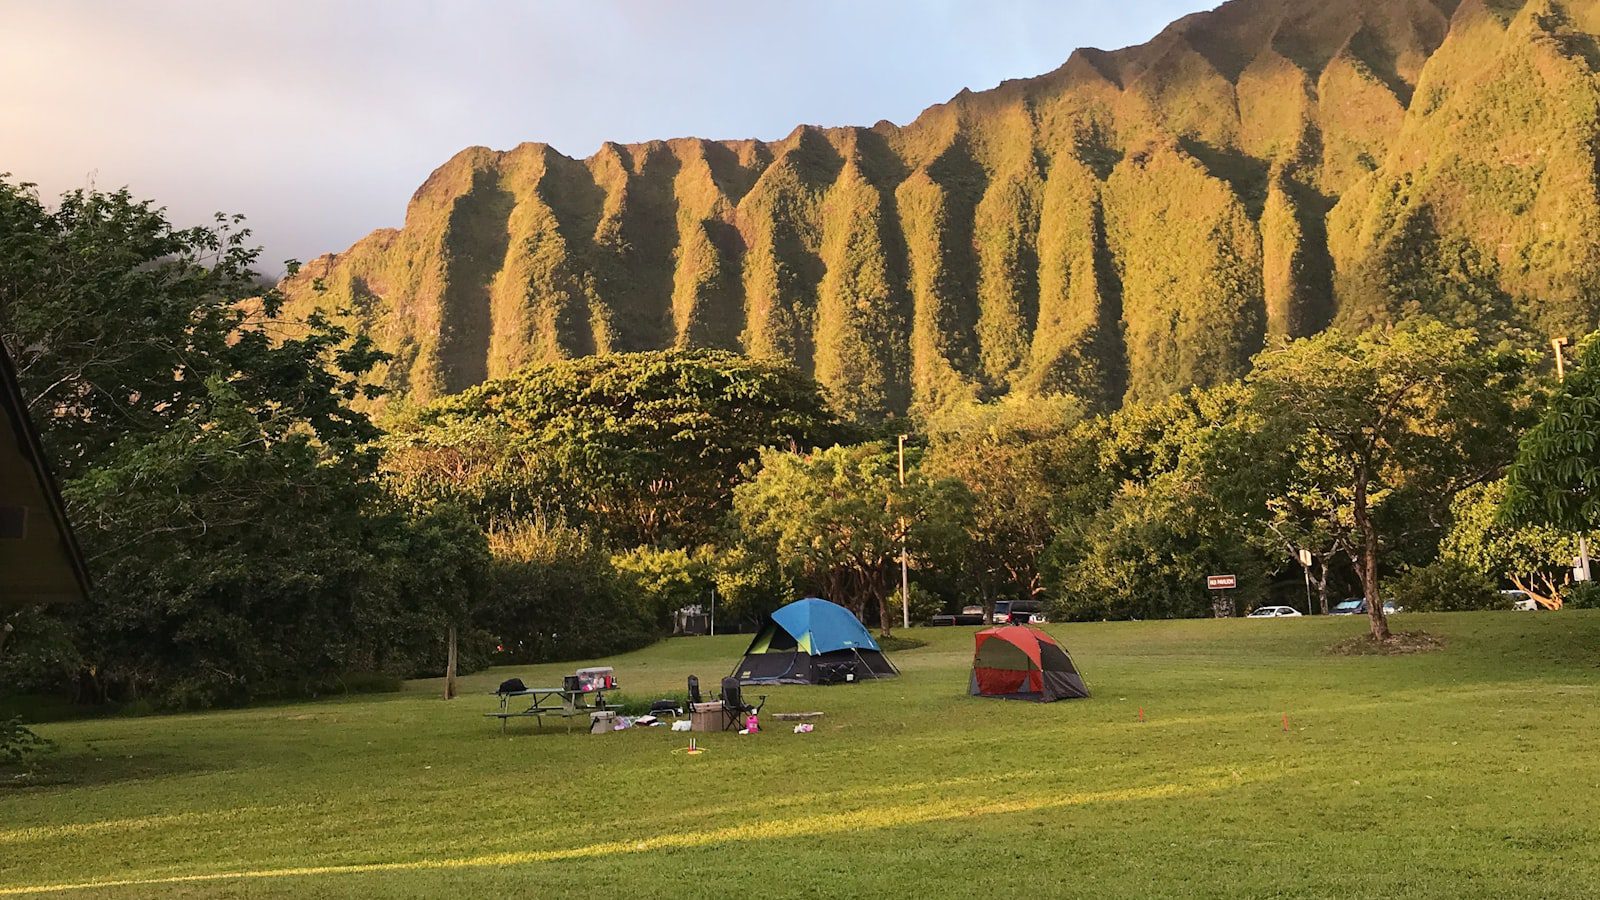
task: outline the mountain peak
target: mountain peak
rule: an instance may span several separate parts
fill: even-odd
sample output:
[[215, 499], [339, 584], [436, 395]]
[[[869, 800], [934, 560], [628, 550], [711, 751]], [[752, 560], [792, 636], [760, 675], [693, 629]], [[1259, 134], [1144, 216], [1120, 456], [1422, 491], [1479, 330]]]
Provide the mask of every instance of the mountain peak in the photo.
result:
[[1239, 0], [1176, 21], [1147, 44], [1111, 51], [1080, 49], [1052, 73], [958, 94], [902, 127], [883, 120], [869, 128], [800, 125], [780, 141], [682, 139], [605, 145], [581, 161], [534, 142], [505, 152], [468, 147], [435, 171], [415, 194], [403, 230], [379, 233], [285, 281], [292, 310], [333, 309], [396, 356], [383, 375], [395, 394], [424, 400], [528, 363], [578, 354], [703, 345], [789, 360], [818, 378], [841, 411], [865, 420], [1017, 391], [1072, 392], [1101, 407], [1236, 377], [1264, 345], [1341, 324], [1353, 327], [1418, 311], [1466, 318], [1488, 309], [1523, 329], [1592, 327], [1600, 294], [1595, 69], [1600, 0]]

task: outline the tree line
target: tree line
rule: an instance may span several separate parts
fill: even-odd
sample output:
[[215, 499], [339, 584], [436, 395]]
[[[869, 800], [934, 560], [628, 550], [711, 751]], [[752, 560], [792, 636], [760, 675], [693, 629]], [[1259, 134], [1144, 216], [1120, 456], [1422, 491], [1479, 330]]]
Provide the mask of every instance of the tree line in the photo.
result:
[[897, 621], [900, 554], [908, 556], [915, 618], [970, 604], [1036, 599], [1062, 621], [1213, 615], [1206, 574], [1238, 574], [1240, 603], [1302, 602], [1308, 580], [1320, 611], [1348, 591], [1366, 598], [1375, 640], [1389, 636], [1382, 599], [1413, 608], [1481, 608], [1501, 603], [1500, 584], [1517, 585], [1548, 605], [1595, 603], [1594, 592], [1570, 583], [1576, 533], [1595, 530], [1600, 340], [1580, 343], [1568, 379], [1556, 384], [1535, 352], [1489, 330], [1418, 319], [1361, 334], [1331, 331], [1265, 351], [1242, 380], [1099, 414], [1071, 395], [1012, 396], [864, 426], [830, 406], [819, 386], [788, 366], [708, 349], [619, 354], [537, 365], [421, 407], [390, 407], [374, 422], [369, 372], [387, 357], [328, 319], [286, 320], [276, 291], [255, 276], [256, 254], [239, 219], [176, 229], [160, 208], [122, 192], [73, 191], [48, 208], [28, 185], [0, 181], [0, 327], [60, 475], [96, 584], [86, 605], [19, 612], [0, 678], [11, 691], [60, 691], [88, 700], [203, 706], [345, 689], [369, 672], [385, 678], [441, 671], [454, 634], [465, 665], [589, 657], [640, 646], [665, 634], [677, 609], [715, 600], [721, 622], [750, 621], [803, 593], [831, 597], [887, 633]]

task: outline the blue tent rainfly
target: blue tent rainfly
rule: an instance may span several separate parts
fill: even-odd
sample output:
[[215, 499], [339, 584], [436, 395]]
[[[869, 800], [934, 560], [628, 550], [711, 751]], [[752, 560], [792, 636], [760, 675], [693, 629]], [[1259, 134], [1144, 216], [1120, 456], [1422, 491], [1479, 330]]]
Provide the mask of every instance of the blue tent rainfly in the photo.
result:
[[768, 616], [733, 673], [745, 684], [814, 684], [857, 681], [862, 679], [892, 677], [898, 673], [866, 628], [845, 608], [820, 598], [808, 598], [787, 605]]

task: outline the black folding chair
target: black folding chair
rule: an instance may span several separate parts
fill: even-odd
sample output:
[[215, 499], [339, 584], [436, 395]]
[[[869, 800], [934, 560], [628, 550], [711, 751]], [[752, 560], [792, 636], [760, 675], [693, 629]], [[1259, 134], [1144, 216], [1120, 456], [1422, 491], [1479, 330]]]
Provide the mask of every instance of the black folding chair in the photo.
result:
[[695, 704], [703, 702], [699, 684], [698, 676], [690, 675], [687, 680], [687, 693], [688, 697], [687, 702], [690, 704]]
[[748, 704], [743, 697], [741, 683], [737, 677], [729, 676], [722, 680], [722, 700], [725, 719], [725, 729], [732, 725], [732, 730], [739, 730], [745, 718], [750, 715], [758, 715], [766, 700], [766, 695], [759, 695], [757, 704], [753, 706]]

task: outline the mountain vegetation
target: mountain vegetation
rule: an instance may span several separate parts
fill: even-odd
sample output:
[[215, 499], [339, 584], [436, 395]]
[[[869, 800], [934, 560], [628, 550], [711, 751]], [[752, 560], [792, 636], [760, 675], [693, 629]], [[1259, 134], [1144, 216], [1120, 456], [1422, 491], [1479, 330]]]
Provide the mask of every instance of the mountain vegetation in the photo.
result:
[[342, 253], [316, 259], [281, 285], [294, 315], [321, 309], [394, 356], [378, 371], [390, 397], [429, 401], [534, 363], [607, 352], [694, 348], [723, 349], [790, 363], [817, 380], [840, 415], [866, 422], [1019, 391], [1069, 393], [1100, 410], [1238, 378], [1260, 350], [1340, 324], [1356, 330], [1420, 313], [1518, 338], [1586, 333], [1600, 314], [1600, 84], [1600, 2], [1593, 0], [1237, 0], [1176, 22], [1147, 44], [1118, 51], [1080, 50], [1053, 73], [956, 96], [904, 125], [797, 129], [781, 141], [680, 139], [604, 147], [580, 161], [540, 144], [462, 151], [432, 174], [412, 198], [403, 228], [379, 230]]

